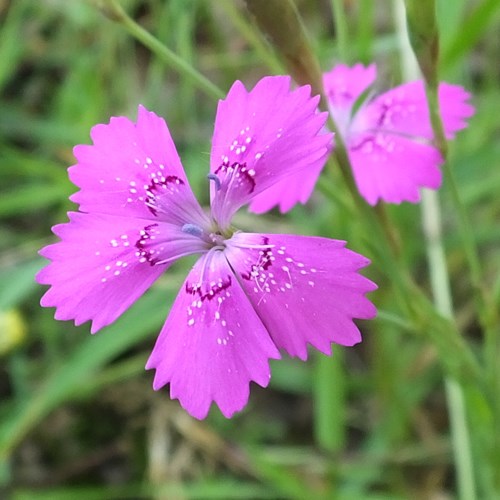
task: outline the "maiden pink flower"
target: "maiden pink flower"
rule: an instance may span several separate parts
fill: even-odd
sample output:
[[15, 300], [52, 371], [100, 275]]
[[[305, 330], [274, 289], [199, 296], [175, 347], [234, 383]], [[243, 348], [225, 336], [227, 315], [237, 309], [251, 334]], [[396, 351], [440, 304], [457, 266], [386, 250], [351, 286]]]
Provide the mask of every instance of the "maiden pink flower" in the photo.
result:
[[[443, 161], [440, 152], [432, 145], [433, 133], [429, 115], [423, 82], [415, 81], [404, 84], [375, 97], [362, 97], [376, 79], [376, 68], [375, 63], [367, 67], [357, 64], [352, 67], [338, 65], [324, 75], [324, 89], [329, 102], [330, 111], [346, 144], [356, 183], [360, 193], [370, 205], [375, 205], [379, 199], [389, 203], [416, 202], [420, 201], [420, 188], [425, 187], [433, 189], [440, 188], [442, 177], [440, 167]], [[265, 212], [277, 204], [283, 212], [300, 202], [307, 201], [321, 170], [321, 166], [316, 164], [305, 173], [301, 172], [274, 186], [253, 200], [250, 208], [256, 212]], [[442, 82], [439, 87], [440, 110], [447, 139], [452, 139], [457, 131], [467, 126], [466, 119], [473, 115], [474, 108], [466, 102], [471, 97], [462, 87]]]
[[115, 320], [176, 260], [188, 254], [201, 254], [181, 288], [146, 366], [155, 369], [154, 390], [170, 383], [170, 392], [193, 417], [204, 418], [214, 400], [226, 417], [243, 408], [248, 399], [250, 380], [266, 387], [270, 378], [269, 359], [281, 357], [278, 348], [306, 360], [308, 343], [326, 354], [331, 354], [331, 342], [350, 346], [360, 341], [360, 333], [352, 318], [372, 318], [376, 310], [364, 295], [377, 287], [358, 272], [369, 260], [345, 248], [345, 242], [323, 238], [278, 234], [252, 234], [235, 231], [230, 225], [232, 214], [258, 194], [293, 173], [322, 165], [331, 147], [332, 136], [322, 131], [326, 116], [316, 112], [318, 98], [311, 98], [308, 86], [291, 91], [288, 77], [266, 77], [248, 93], [240, 81], [234, 84], [225, 100], [219, 102], [210, 159], [211, 211], [206, 214], [194, 197], [164, 119], [140, 106], [136, 124], [124, 117], [113, 117], [108, 125], [96, 125], [91, 132], [94, 145], [79, 145], [73, 151], [79, 163], [69, 169], [70, 178], [81, 190], [71, 197], [81, 210], [69, 214], [70, 222], [52, 228], [61, 241], [44, 248], [40, 254], [53, 261], [36, 276], [40, 283], [52, 285], [41, 300], [43, 306], [56, 307], [55, 319], [74, 319], [77, 325], [92, 319], [92, 333]]

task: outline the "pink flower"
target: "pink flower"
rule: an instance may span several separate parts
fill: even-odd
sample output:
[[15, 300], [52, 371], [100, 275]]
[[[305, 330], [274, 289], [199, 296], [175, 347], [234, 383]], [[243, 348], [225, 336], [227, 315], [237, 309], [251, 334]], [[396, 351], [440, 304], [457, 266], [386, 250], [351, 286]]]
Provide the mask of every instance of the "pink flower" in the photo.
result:
[[269, 359], [280, 357], [278, 348], [306, 360], [307, 343], [330, 355], [332, 342], [350, 346], [360, 341], [360, 334], [352, 318], [373, 318], [376, 310], [363, 294], [377, 287], [358, 272], [369, 260], [345, 248], [343, 242], [324, 238], [277, 234], [252, 234], [235, 231], [230, 224], [232, 215], [256, 195], [291, 174], [323, 163], [331, 147], [331, 135], [322, 132], [326, 114], [316, 113], [318, 98], [311, 98], [308, 86], [289, 91], [290, 80], [286, 77], [266, 77], [248, 93], [240, 81], [234, 84], [225, 100], [219, 102], [211, 153], [211, 210], [208, 214], [200, 207], [191, 190], [165, 121], [140, 106], [136, 124], [124, 117], [113, 117], [108, 125], [96, 125], [92, 130], [93, 145], [79, 145], [74, 150], [78, 163], [69, 169], [70, 178], [80, 189], [71, 199], [80, 205], [80, 212], [69, 214], [70, 222], [54, 227], [53, 231], [62, 241], [45, 247], [40, 254], [53, 261], [36, 276], [40, 283], [52, 285], [41, 300], [42, 305], [56, 307], [55, 318], [63, 320], [74, 319], [77, 325], [92, 319], [92, 333], [115, 320], [176, 260], [188, 254], [201, 254], [181, 288], [146, 366], [156, 370], [153, 388], [158, 389], [170, 382], [170, 392], [193, 417], [204, 418], [214, 400], [226, 417], [243, 408], [248, 399], [250, 380], [266, 387], [270, 377]]
[[[433, 133], [428, 111], [423, 81], [416, 81], [401, 85], [374, 98], [362, 96], [376, 80], [376, 68], [375, 63], [367, 67], [357, 64], [352, 67], [338, 65], [324, 75], [324, 86], [331, 114], [346, 144], [356, 183], [360, 193], [370, 205], [375, 205], [379, 199], [390, 203], [415, 202], [420, 201], [420, 188], [424, 187], [438, 189], [442, 179], [440, 167], [443, 160], [438, 150], [431, 144]], [[279, 204], [281, 210], [286, 211], [298, 202], [306, 202], [321, 171], [321, 165], [316, 164], [308, 169], [307, 174], [301, 172], [268, 190], [254, 200], [250, 208], [256, 212], [263, 212]], [[466, 119], [473, 115], [474, 109], [466, 101], [471, 97], [462, 87], [441, 82], [439, 89], [440, 110], [447, 138], [452, 139], [457, 131], [467, 126]], [[356, 110], [358, 98], [362, 102]]]

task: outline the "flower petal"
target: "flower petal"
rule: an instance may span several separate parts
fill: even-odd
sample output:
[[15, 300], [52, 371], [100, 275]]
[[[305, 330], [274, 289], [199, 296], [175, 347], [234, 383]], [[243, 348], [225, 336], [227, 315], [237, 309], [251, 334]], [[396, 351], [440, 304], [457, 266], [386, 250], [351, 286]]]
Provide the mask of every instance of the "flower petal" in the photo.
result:
[[349, 155], [355, 180], [361, 194], [369, 204], [375, 205], [380, 198], [389, 203], [400, 203], [404, 201], [415, 203], [420, 200], [419, 188], [424, 187], [435, 189], [439, 188], [442, 178], [439, 166], [442, 162], [442, 157], [437, 149], [429, 145], [392, 134], [376, 133], [378, 134], [363, 134], [359, 136], [349, 144]]
[[351, 117], [352, 108], [356, 101], [367, 88], [375, 81], [377, 74], [377, 69], [375, 63], [365, 67], [359, 63], [351, 67], [341, 64], [337, 65], [329, 72], [323, 74], [323, 82], [325, 93], [328, 98], [330, 109], [333, 117], [341, 131], [345, 132], [350, 121]]
[[242, 409], [249, 399], [249, 382], [253, 380], [261, 386], [267, 386], [270, 377], [269, 358], [279, 358], [279, 353], [262, 323], [256, 314], [229, 266], [222, 251], [214, 249], [199, 260], [192, 269], [178, 295], [146, 366], [147, 369], [156, 369], [153, 386], [156, 391], [169, 382], [171, 398], [178, 398], [181, 404], [190, 414], [199, 419], [206, 417], [213, 400], [218, 405], [224, 415], [229, 418], [233, 413]]
[[211, 173], [219, 179], [212, 187], [211, 196], [213, 216], [222, 228], [226, 228], [234, 212], [264, 190], [291, 174], [317, 164], [324, 164], [332, 143], [332, 134], [322, 132], [327, 114], [317, 112], [318, 97], [310, 98], [310, 86], [304, 86], [290, 92], [290, 78], [283, 76], [262, 78], [249, 93], [239, 80], [231, 88], [225, 100], [219, 101], [211, 153]]
[[293, 174], [278, 182], [273, 186], [254, 197], [250, 203], [249, 210], [255, 213], [263, 213], [268, 211], [278, 205], [281, 213], [289, 212], [298, 202], [305, 204], [311, 196], [324, 164], [324, 160], [322, 159], [301, 171]]
[[[200, 239], [182, 232], [180, 228], [166, 224], [145, 225], [147, 221], [115, 216], [75, 213], [69, 213], [70, 222], [53, 227], [53, 232], [61, 238], [60, 242], [45, 247], [39, 253], [53, 262], [38, 273], [37, 282], [52, 285], [42, 298], [41, 305], [47, 307], [56, 307], [55, 319], [65, 320], [74, 319], [77, 325], [92, 319], [92, 333], [112, 322], [140, 297], [168, 266], [170, 262], [181, 256], [202, 251]], [[157, 235], [160, 226], [163, 238]], [[151, 236], [157, 239], [151, 243]]]
[[[371, 102], [359, 110], [352, 127], [353, 131], [377, 130], [423, 138], [431, 140], [434, 136], [430, 119], [423, 81], [414, 81], [399, 86], [377, 97]], [[466, 119], [473, 115], [474, 109], [467, 101], [471, 96], [462, 87], [442, 82], [439, 86], [439, 106], [445, 132], [448, 139], [452, 139], [457, 131], [467, 126]]]
[[291, 355], [307, 359], [307, 342], [322, 352], [330, 355], [332, 342], [344, 345], [353, 345], [361, 340], [361, 335], [352, 318], [370, 319], [376, 315], [375, 306], [363, 295], [377, 287], [357, 271], [368, 264], [369, 260], [345, 248], [345, 242], [323, 238], [275, 234], [257, 234], [237, 233], [227, 243], [227, 257], [241, 284], [276, 345], [284, 349]]
[[[92, 128], [91, 135], [94, 145], [78, 145], [73, 149], [78, 162], [68, 170], [71, 181], [82, 189], [71, 197], [73, 202], [80, 204], [80, 211], [155, 219], [156, 198], [165, 193], [163, 205], [172, 202], [176, 205], [162, 219], [167, 219], [178, 212], [179, 207], [184, 207], [180, 216], [183, 222], [200, 223], [204, 218], [203, 212], [193, 195], [165, 121], [152, 112], [139, 105], [137, 124], [125, 117], [112, 117], [108, 125], [100, 124]], [[167, 196], [175, 188], [175, 197]]]

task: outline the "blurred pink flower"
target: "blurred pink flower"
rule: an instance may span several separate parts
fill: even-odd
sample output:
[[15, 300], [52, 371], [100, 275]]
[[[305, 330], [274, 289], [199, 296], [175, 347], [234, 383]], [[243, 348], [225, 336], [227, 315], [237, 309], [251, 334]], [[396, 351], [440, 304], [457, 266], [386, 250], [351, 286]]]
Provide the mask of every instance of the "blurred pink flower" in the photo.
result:
[[[338, 65], [324, 75], [324, 87], [332, 116], [346, 145], [355, 180], [360, 193], [370, 205], [375, 205], [379, 199], [389, 203], [414, 202], [420, 201], [420, 188], [425, 187], [433, 189], [439, 188], [442, 178], [440, 167], [443, 160], [438, 150], [432, 145], [433, 133], [428, 110], [423, 82], [417, 81], [404, 84], [375, 97], [362, 96], [376, 80], [376, 67], [374, 63], [367, 67], [357, 64], [352, 67]], [[301, 172], [282, 182], [255, 198], [250, 207], [256, 212], [265, 212], [277, 204], [283, 212], [300, 202], [305, 203], [311, 193], [322, 167], [318, 163], [307, 170], [307, 175]], [[440, 111], [447, 139], [452, 139], [457, 131], [467, 126], [466, 119], [473, 115], [474, 109], [467, 101], [471, 96], [462, 87], [442, 82], [439, 87]]]
[[77, 325], [92, 319], [92, 333], [115, 320], [177, 259], [188, 254], [201, 254], [181, 288], [146, 366], [156, 370], [153, 387], [158, 389], [170, 382], [170, 392], [193, 417], [204, 418], [214, 400], [226, 417], [243, 408], [248, 399], [250, 380], [266, 387], [270, 377], [269, 358], [280, 358], [278, 348], [302, 359], [307, 359], [307, 343], [330, 355], [332, 342], [350, 346], [362, 340], [352, 318], [372, 318], [376, 310], [364, 295], [377, 287], [358, 272], [369, 260], [345, 248], [345, 242], [323, 238], [276, 234], [253, 234], [235, 231], [230, 225], [233, 214], [261, 192], [286, 178], [291, 173], [321, 168], [331, 147], [332, 135], [323, 132], [326, 115], [317, 112], [318, 98], [311, 98], [309, 86], [290, 91], [289, 77], [266, 77], [249, 93], [239, 81], [233, 85], [226, 99], [219, 102], [211, 151], [211, 211], [207, 215], [194, 197], [165, 121], [140, 106], [136, 123], [124, 117], [113, 117], [108, 125], [96, 125], [92, 130], [93, 145], [79, 145], [74, 150], [78, 163], [69, 169], [70, 179], [81, 189], [71, 197], [81, 210], [69, 214], [70, 222], [52, 228], [61, 241], [44, 248], [40, 254], [53, 261], [36, 276], [39, 283], [52, 285], [42, 298], [42, 306], [56, 307], [55, 318], [63, 320], [74, 319]]

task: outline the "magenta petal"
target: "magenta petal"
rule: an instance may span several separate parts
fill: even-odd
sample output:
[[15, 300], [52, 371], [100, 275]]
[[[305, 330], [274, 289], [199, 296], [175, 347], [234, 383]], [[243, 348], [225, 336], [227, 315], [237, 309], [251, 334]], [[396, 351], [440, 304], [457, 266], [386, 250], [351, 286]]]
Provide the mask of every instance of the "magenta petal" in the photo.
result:
[[452, 139], [457, 131], [467, 127], [468, 124], [466, 119], [471, 117], [475, 113], [475, 108], [467, 102], [472, 96], [460, 86], [446, 83], [440, 83], [438, 92], [440, 111], [447, 139]]
[[91, 135], [94, 145], [78, 145], [73, 149], [78, 163], [69, 169], [70, 180], [82, 189], [71, 197], [73, 202], [80, 204], [80, 211], [154, 219], [152, 212], [147, 203], [158, 191], [167, 190], [174, 185], [181, 188], [177, 198], [183, 203], [177, 203], [188, 207], [194, 219], [202, 217], [200, 208], [192, 193], [167, 126], [162, 118], [140, 106], [136, 123], [124, 117], [113, 117], [107, 125], [100, 124], [92, 128]]
[[[399, 86], [377, 97], [371, 102], [359, 110], [352, 127], [353, 132], [357, 131], [376, 130], [423, 138], [432, 139], [434, 135], [432, 129], [423, 81], [414, 81]], [[441, 83], [439, 87], [439, 97], [440, 111], [447, 139], [453, 139], [455, 132], [467, 126], [466, 119], [474, 114], [474, 108], [466, 101], [471, 97], [462, 87], [445, 83]]]
[[212, 145], [211, 160], [211, 172], [221, 180], [212, 186], [212, 208], [215, 219], [224, 228], [235, 211], [254, 197], [287, 176], [315, 165], [324, 164], [332, 143], [332, 134], [322, 132], [328, 114], [317, 112], [318, 97], [311, 98], [309, 85], [290, 91], [290, 78], [281, 76], [263, 78], [249, 93], [240, 81], [232, 86], [226, 99], [219, 102]]
[[45, 247], [39, 253], [53, 262], [38, 273], [37, 282], [52, 285], [42, 298], [41, 306], [56, 307], [55, 319], [67, 320], [74, 319], [77, 325], [92, 319], [92, 333], [112, 322], [140, 297], [168, 266], [167, 264], [153, 265], [153, 259], [173, 261], [179, 256], [200, 251], [199, 239], [183, 233], [179, 228], [165, 224], [161, 225], [163, 232], [163, 240], [170, 235], [170, 240], [167, 249], [159, 249], [163, 245], [160, 237], [155, 245], [149, 244], [147, 238], [160, 227], [157, 223], [153, 227], [143, 226], [148, 222], [125, 217], [91, 214], [69, 213], [70, 222], [53, 227], [54, 232], [61, 238], [60, 242]]
[[307, 359], [307, 342], [325, 354], [331, 354], [331, 342], [349, 346], [361, 341], [361, 335], [352, 318], [370, 319], [376, 315], [375, 306], [363, 295], [377, 287], [357, 271], [369, 263], [367, 259], [345, 248], [345, 242], [317, 237], [271, 234], [256, 234], [238, 233], [228, 242], [227, 257], [258, 314], [277, 346], [284, 349], [291, 355]]
[[278, 205], [280, 212], [284, 213], [292, 209], [298, 203], [304, 204], [309, 200], [324, 165], [323, 159], [304, 170], [291, 175], [285, 179], [278, 182], [273, 186], [254, 197], [250, 203], [249, 209], [255, 213], [264, 213]]
[[349, 145], [349, 154], [353, 170], [354, 177], [360, 193], [370, 205], [375, 205], [379, 199], [391, 203], [399, 203], [406, 201], [415, 203], [420, 200], [420, 187], [436, 189], [440, 186], [442, 178], [439, 166], [442, 162], [442, 157], [437, 149], [427, 144], [418, 142], [393, 134], [379, 134], [365, 134], [359, 137]]
[[155, 368], [156, 372], [153, 386], [156, 391], [169, 382], [171, 398], [178, 398], [182, 406], [194, 417], [201, 419], [206, 416], [213, 400], [223, 413], [228, 418], [245, 406], [249, 396], [249, 382], [254, 381], [262, 386], [267, 386], [270, 378], [269, 358], [279, 358], [279, 354], [264, 326], [256, 314], [227, 263], [222, 250], [212, 250], [197, 262], [188, 276], [176, 299], [147, 364], [146, 369]]
[[323, 82], [325, 93], [328, 98], [329, 104], [333, 117], [337, 123], [341, 130], [345, 130], [350, 119], [352, 108], [356, 101], [361, 95], [375, 81], [377, 74], [376, 64], [372, 64], [366, 67], [359, 63], [351, 67], [341, 64], [337, 65], [329, 72], [323, 74]]

